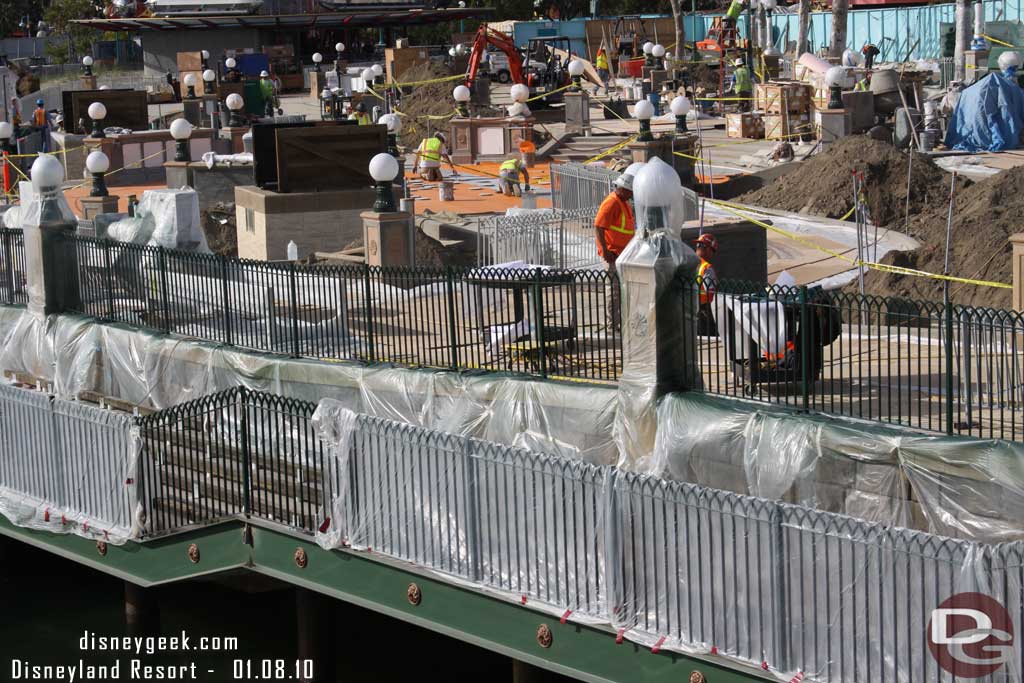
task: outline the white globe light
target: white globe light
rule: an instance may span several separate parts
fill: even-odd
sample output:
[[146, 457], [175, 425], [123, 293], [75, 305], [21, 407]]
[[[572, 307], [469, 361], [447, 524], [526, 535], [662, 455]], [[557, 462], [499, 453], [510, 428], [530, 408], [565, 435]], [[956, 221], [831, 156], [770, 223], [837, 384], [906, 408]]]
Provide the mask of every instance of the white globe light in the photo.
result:
[[325, 100], [330, 98], [331, 96], [331, 91], [326, 88], [320, 92], [320, 98]]
[[639, 120], [648, 120], [652, 118], [654, 114], [654, 105], [648, 100], [639, 100], [636, 104], [634, 110], [634, 116]]
[[460, 43], [455, 46], [456, 55], [461, 56], [465, 54], [466, 50], [465, 45], [461, 43]]
[[109, 90], [111, 86], [107, 85], [103, 85], [98, 88], [100, 90]]
[[654, 57], [660, 58], [664, 57], [666, 51], [665, 47], [660, 44], [655, 44], [652, 49], [652, 53]]
[[1012, 67], [1019, 67], [1021, 63], [1021, 56], [1015, 51], [1005, 51], [999, 55], [997, 62], [1000, 70], [1005, 70]]
[[186, 120], [182, 118], [180, 118], [173, 121], [170, 126], [170, 135], [176, 140], [185, 140], [189, 138], [194, 127]]
[[82, 60], [82, 64], [85, 66], [92, 66], [94, 62], [94, 59], [90, 56], [86, 55]]
[[825, 75], [825, 84], [829, 87], [848, 87], [850, 84], [850, 79], [847, 71], [844, 67], [838, 66], [829, 68]]
[[449, 49], [448, 53], [450, 57], [456, 57], [455, 48], [453, 47]]
[[510, 90], [510, 95], [515, 102], [525, 102], [529, 97], [529, 88], [524, 84], [514, 84]]
[[361, 72], [361, 76], [362, 80], [369, 82], [373, 80], [374, 76], [372, 69], [366, 68]]
[[197, 80], [193, 73], [190, 73], [185, 76], [184, 80], [184, 84], [188, 87], [195, 87]]
[[88, 171], [93, 174], [104, 173], [109, 169], [110, 163], [109, 158], [101, 151], [97, 150], [92, 152], [87, 156], [85, 164]]
[[393, 181], [398, 174], [399, 170], [399, 166], [397, 161], [392, 155], [385, 153], [379, 153], [370, 160], [369, 167], [370, 176], [376, 181], [381, 182]]
[[12, 136], [13, 132], [13, 126], [8, 122], [4, 121], [0, 121], [0, 140], [4, 140], [8, 139]]
[[689, 100], [684, 96], [677, 96], [670, 102], [670, 109], [673, 115], [678, 116], [685, 116], [690, 111], [691, 105]]
[[104, 104], [100, 102], [93, 102], [88, 106], [87, 112], [90, 119], [94, 120], [101, 120], [105, 118], [107, 114], [107, 110]]
[[468, 87], [464, 85], [458, 85], [453, 91], [453, 97], [456, 102], [468, 102], [471, 98], [471, 93]]
[[312, 61], [315, 63], [319, 64], [323, 61], [323, 57], [321, 53], [317, 52], [312, 55]]
[[335, 48], [336, 52], [340, 53], [344, 52], [345, 48], [345, 47], [344, 43], [340, 42], [339, 42], [335, 44]]
[[38, 191], [48, 189], [59, 188], [64, 179], [64, 170], [62, 165], [57, 158], [49, 154], [39, 154], [33, 164], [30, 173], [34, 188]]
[[383, 67], [379, 64], [373, 64], [370, 68], [374, 76], [378, 77], [383, 74]]
[[229, 58], [225, 60], [225, 66], [229, 69], [233, 69], [235, 68], [237, 63], [235, 59], [233, 58]]
[[208, 82], [212, 82], [216, 80], [216, 76], [215, 72], [211, 69], [207, 69], [202, 73], [202, 77], [204, 81]]
[[634, 202], [637, 207], [670, 207], [678, 194], [679, 190], [671, 191], [682, 186], [678, 174], [673, 168], [658, 157], [654, 157], [635, 174], [633, 184]]
[[241, 109], [244, 105], [244, 100], [242, 96], [237, 93], [231, 93], [226, 97], [225, 103], [229, 110], [236, 111]]
[[653, 53], [654, 45], [651, 41], [643, 43], [642, 50], [645, 55], [649, 55]]
[[396, 134], [401, 132], [402, 126], [402, 122], [401, 117], [393, 113], [385, 114], [378, 119], [378, 123], [386, 126], [389, 133], [393, 133]]
[[210, 56], [210, 53], [206, 50], [201, 50], [201, 56], [203, 60], [208, 60]]
[[574, 59], [569, 62], [567, 69], [571, 77], [577, 77], [582, 76], [585, 70], [585, 66], [582, 61], [577, 59]]

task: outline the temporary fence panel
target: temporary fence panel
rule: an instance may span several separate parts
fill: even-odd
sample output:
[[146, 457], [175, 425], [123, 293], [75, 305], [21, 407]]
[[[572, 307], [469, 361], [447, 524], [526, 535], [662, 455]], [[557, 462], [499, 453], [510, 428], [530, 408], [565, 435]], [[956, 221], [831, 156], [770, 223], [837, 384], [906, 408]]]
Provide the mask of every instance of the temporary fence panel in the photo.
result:
[[482, 266], [506, 265], [514, 262], [565, 269], [597, 269], [606, 267], [598, 253], [594, 225], [597, 209], [595, 205], [571, 210], [544, 210], [532, 213], [509, 216], [497, 216], [482, 221], [479, 230], [478, 264]]
[[552, 205], [556, 210], [571, 211], [598, 207], [613, 189], [613, 183], [621, 173], [601, 166], [582, 164], [574, 162], [548, 164], [551, 183]]
[[26, 267], [23, 234], [21, 230], [4, 228], [0, 227], [0, 303], [11, 304], [27, 304], [28, 298], [26, 279]]

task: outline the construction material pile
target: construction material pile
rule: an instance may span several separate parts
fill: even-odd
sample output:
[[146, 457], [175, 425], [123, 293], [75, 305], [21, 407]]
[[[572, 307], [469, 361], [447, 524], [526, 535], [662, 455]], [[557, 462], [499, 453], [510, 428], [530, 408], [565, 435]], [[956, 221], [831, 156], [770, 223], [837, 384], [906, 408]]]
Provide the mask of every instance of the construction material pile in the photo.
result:
[[[400, 144], [407, 149], [415, 149], [427, 133], [440, 129], [447, 130], [448, 126], [447, 119], [453, 114], [454, 106], [452, 90], [459, 82], [452, 80], [443, 81], [412, 86], [404, 90], [398, 107], [403, 115], [403, 127], [399, 137]], [[442, 64], [435, 62], [414, 66], [402, 74], [401, 82], [416, 82], [444, 78], [451, 75], [450, 71]]]
[[[843, 218], [853, 206], [853, 171], [863, 172], [864, 196], [872, 222], [883, 227], [902, 228], [906, 206], [908, 158], [891, 145], [863, 136], [851, 136], [839, 140], [823, 152], [802, 163], [793, 171], [761, 189], [739, 196], [736, 201], [747, 204], [834, 218]], [[910, 191], [910, 214], [914, 215], [931, 205], [944, 202], [949, 192], [949, 175], [927, 158], [915, 154]]]

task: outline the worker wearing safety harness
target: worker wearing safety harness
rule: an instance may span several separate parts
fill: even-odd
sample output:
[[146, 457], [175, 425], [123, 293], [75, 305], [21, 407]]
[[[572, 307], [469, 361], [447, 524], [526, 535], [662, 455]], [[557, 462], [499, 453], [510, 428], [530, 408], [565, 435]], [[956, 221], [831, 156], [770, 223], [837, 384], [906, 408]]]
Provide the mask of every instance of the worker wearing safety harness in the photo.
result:
[[[632, 196], [633, 176], [625, 173], [616, 178], [614, 191], [605, 198], [599, 208], [595, 218], [596, 237], [599, 255], [607, 264], [609, 271], [614, 271], [617, 259], [634, 236], [636, 227], [634, 215], [630, 202]], [[606, 294], [610, 303], [608, 309], [609, 321], [614, 331], [621, 329], [621, 296], [613, 278], [609, 278]]]
[[751, 100], [753, 88], [753, 84], [750, 72], [743, 58], [738, 58], [734, 61], [733, 84], [733, 93], [735, 97], [739, 98], [739, 107], [740, 111], [749, 111], [751, 107]]
[[349, 120], [355, 120], [359, 126], [372, 124], [371, 116], [366, 112], [366, 107], [363, 102], [359, 102], [356, 106], [354, 112], [349, 116]]
[[725, 15], [723, 23], [726, 28], [735, 28], [739, 18], [743, 12], [745, 3], [740, 0], [732, 0], [732, 1]]
[[700, 260], [700, 265], [697, 272], [697, 285], [699, 289], [699, 304], [698, 333], [705, 336], [717, 336], [717, 328], [711, 306], [714, 300], [717, 283], [717, 276], [710, 261], [718, 251], [718, 241], [711, 233], [704, 233], [694, 242], [696, 254]]
[[530, 180], [528, 171], [525, 165], [519, 157], [513, 157], [503, 162], [499, 168], [499, 177], [498, 181], [499, 189], [504, 196], [521, 196], [522, 190], [519, 181], [520, 174], [522, 174], [525, 184], [525, 190], [530, 192]]
[[443, 159], [452, 168], [453, 174], [457, 174], [445, 147], [446, 139], [442, 133], [438, 132], [431, 137], [422, 140], [415, 153], [421, 178], [433, 182], [439, 181], [443, 179], [440, 166]]

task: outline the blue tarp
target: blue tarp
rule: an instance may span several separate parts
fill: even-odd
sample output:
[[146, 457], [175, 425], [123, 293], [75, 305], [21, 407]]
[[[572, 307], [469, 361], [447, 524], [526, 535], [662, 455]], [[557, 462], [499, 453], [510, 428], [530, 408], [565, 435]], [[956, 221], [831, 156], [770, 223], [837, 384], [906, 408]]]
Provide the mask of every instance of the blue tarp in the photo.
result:
[[1024, 128], [1024, 91], [1014, 82], [999, 73], [992, 73], [966, 89], [961, 94], [947, 132], [945, 143], [951, 149], [974, 152], [983, 151], [994, 152], [1021, 147], [1021, 133]]

